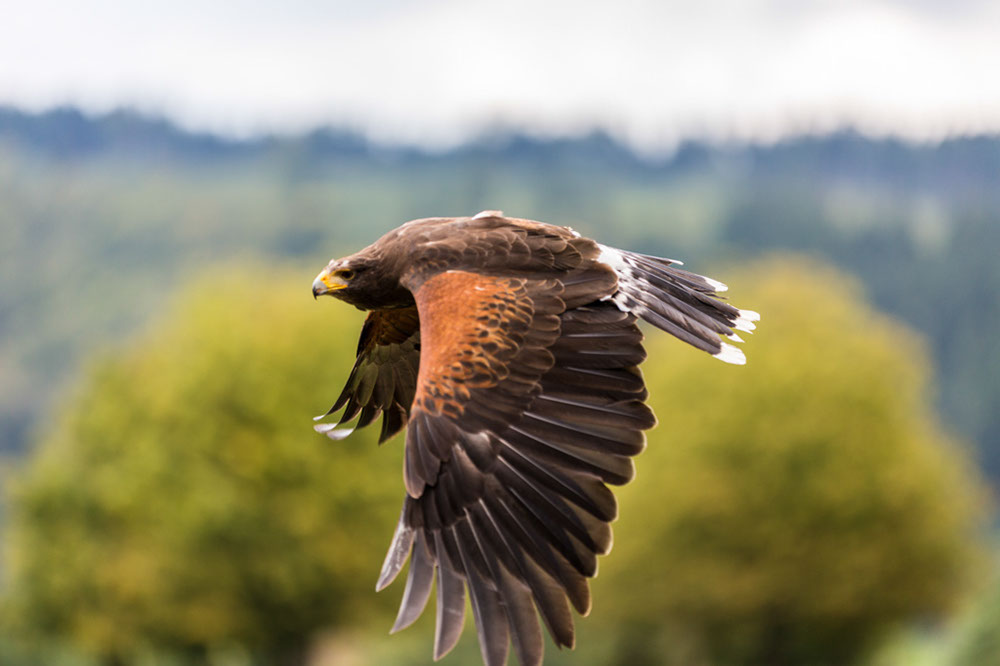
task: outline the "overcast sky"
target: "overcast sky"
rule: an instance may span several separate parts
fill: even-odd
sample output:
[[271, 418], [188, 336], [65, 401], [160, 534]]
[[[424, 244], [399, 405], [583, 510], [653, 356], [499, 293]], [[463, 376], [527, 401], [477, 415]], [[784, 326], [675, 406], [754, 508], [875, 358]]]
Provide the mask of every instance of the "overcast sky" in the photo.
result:
[[234, 133], [301, 130], [319, 124], [350, 125], [381, 139], [445, 146], [497, 123], [547, 134], [571, 134], [602, 125], [644, 149], [667, 148], [682, 136], [774, 138], [783, 134], [852, 124], [871, 132], [929, 138], [956, 133], [1000, 130], [1000, 2], [967, 0], [619, 0], [610, 3], [584, 0], [455, 0], [259, 1], [210, 3], [203, 0], [148, 0], [144, 2], [33, 0], [13, 4], [0, 0], [0, 103], [35, 109], [73, 102], [95, 112], [125, 105], [165, 113], [187, 126]]

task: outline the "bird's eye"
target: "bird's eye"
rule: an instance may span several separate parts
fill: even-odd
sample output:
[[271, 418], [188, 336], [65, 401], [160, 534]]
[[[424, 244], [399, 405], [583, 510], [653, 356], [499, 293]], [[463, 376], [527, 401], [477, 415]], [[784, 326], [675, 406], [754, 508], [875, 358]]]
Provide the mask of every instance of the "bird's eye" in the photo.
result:
[[345, 280], [349, 280], [353, 278], [356, 273], [352, 270], [348, 269], [344, 269], [336, 272], [337, 276]]

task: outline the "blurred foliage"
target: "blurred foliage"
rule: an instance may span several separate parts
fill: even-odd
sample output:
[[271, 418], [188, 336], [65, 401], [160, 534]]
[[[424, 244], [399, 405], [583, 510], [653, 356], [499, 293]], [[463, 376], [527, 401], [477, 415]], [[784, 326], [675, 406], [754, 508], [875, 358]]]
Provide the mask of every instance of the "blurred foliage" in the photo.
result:
[[696, 352], [658, 335], [649, 341], [650, 360], [644, 367], [659, 422], [638, 462], [639, 478], [621, 491], [622, 517], [616, 528], [616, 547], [597, 582], [594, 622], [622, 620], [620, 664], [670, 663], [839, 665], [857, 663], [890, 631], [908, 620], [943, 616], [981, 569], [976, 542], [985, 494], [960, 446], [941, 431], [929, 403], [926, 353], [911, 333], [865, 307], [852, 281], [815, 263], [788, 259], [757, 264], [730, 278], [738, 288], [736, 302], [764, 312], [761, 331], [746, 342], [748, 366], [738, 369], [707, 361]]
[[376, 617], [390, 623], [393, 599], [374, 593], [374, 584], [402, 499], [399, 443], [380, 450], [369, 432], [337, 444], [311, 431], [311, 416], [323, 412], [337, 395], [351, 363], [361, 319], [353, 309], [311, 299], [309, 275], [290, 275], [248, 263], [201, 281], [133, 344], [104, 355], [73, 400], [56, 414], [34, 457], [12, 485], [12, 509], [6, 541], [8, 561], [8, 634], [65, 639], [87, 654], [131, 661], [155, 647], [196, 657], [235, 643], [275, 664], [295, 660], [316, 629], [366, 625]]
[[979, 600], [958, 633], [957, 644], [954, 650], [954, 657], [950, 661], [950, 666], [979, 666], [1000, 664], [1000, 584], [995, 584]]
[[[9, 563], [0, 650], [13, 663], [125, 663], [149, 666], [298, 663], [311, 643], [316, 664], [420, 666], [431, 663], [432, 612], [400, 636], [385, 637], [402, 585], [376, 596], [373, 587], [402, 497], [400, 441], [377, 448], [372, 431], [335, 444], [309, 431], [310, 418], [328, 405], [346, 378], [361, 316], [348, 306], [309, 299], [311, 273], [295, 275], [249, 260], [199, 280], [134, 343], [105, 353], [76, 394], [56, 414], [34, 456], [15, 481], [5, 544]], [[928, 403], [926, 354], [910, 332], [870, 310], [849, 278], [814, 263], [784, 258], [753, 265], [730, 278], [737, 303], [765, 313], [760, 333], [747, 339], [748, 366], [724, 365], [653, 330], [645, 371], [659, 423], [638, 462], [638, 479], [618, 492], [622, 504], [613, 554], [602, 560], [592, 615], [579, 621], [577, 650], [547, 650], [546, 664], [814, 665], [859, 663], [889, 630], [909, 620], [932, 618], [948, 610], [977, 571], [982, 489], [960, 446], [942, 432]], [[450, 663], [478, 663], [475, 633], [469, 625]]]

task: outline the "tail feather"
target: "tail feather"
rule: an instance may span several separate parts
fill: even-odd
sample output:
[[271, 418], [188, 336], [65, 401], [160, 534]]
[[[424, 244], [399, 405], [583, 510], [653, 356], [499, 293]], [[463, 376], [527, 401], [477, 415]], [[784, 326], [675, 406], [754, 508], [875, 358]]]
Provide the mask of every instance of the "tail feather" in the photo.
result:
[[677, 261], [602, 246], [598, 260], [614, 269], [618, 277], [618, 290], [610, 298], [621, 310], [629, 312], [657, 327], [727, 363], [744, 364], [746, 360], [742, 350], [724, 341], [720, 335], [737, 342], [743, 342], [734, 330], [752, 332], [760, 316], [754, 311], [739, 309], [725, 302], [719, 294], [727, 289], [726, 285], [716, 280], [677, 268]]

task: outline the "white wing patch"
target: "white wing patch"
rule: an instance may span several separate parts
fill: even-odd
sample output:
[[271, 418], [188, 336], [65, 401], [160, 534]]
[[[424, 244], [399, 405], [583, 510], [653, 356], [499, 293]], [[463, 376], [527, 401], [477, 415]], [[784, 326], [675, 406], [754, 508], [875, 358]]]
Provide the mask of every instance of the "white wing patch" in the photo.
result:
[[603, 245], [599, 245], [601, 251], [597, 258], [598, 261], [612, 267], [616, 272], [620, 274], [626, 271], [627, 269], [622, 251]]

